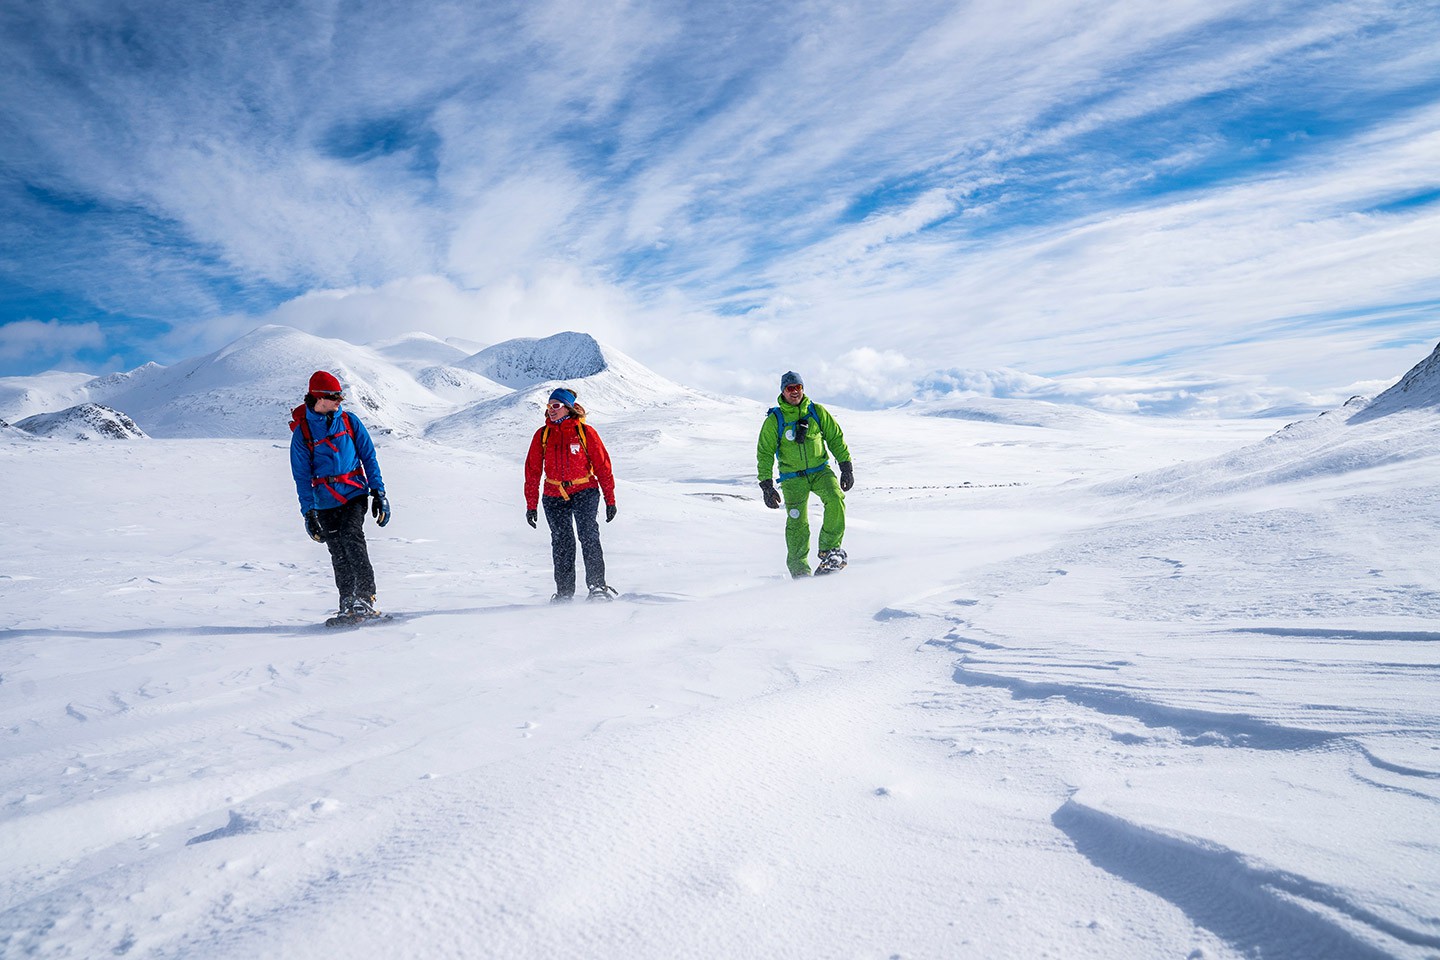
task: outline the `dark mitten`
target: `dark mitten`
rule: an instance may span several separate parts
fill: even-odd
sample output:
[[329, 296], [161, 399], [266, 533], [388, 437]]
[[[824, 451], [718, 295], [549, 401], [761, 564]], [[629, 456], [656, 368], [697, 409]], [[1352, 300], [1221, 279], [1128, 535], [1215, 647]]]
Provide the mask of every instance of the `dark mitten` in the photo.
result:
[[853, 467], [851, 461], [844, 461], [839, 463], [840, 471], [840, 479], [839, 481], [842, 491], [849, 491], [854, 485]]
[[538, 510], [534, 509], [527, 509], [525, 515], [527, 523], [533, 528], [537, 527]]
[[606, 505], [606, 523], [613, 521], [617, 513], [617, 504], [611, 503]]
[[325, 539], [324, 531], [321, 525], [318, 510], [313, 509], [304, 514], [305, 530], [312, 540], [323, 543]]
[[782, 499], [779, 493], [775, 488], [773, 480], [767, 479], [759, 482], [763, 497], [766, 506], [772, 509], [778, 509], [782, 503]]
[[371, 512], [376, 521], [378, 526], [383, 527], [389, 522], [391, 515], [391, 510], [384, 491], [375, 489], [372, 493]]

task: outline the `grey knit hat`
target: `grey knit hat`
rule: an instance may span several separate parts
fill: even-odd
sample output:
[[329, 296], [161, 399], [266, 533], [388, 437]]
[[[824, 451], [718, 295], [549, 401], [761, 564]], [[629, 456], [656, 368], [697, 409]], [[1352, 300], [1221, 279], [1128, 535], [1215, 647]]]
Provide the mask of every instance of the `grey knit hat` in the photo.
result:
[[803, 385], [803, 378], [797, 373], [793, 371], [788, 371], [782, 375], [780, 382], [780, 389], [783, 391], [787, 386], [794, 385]]

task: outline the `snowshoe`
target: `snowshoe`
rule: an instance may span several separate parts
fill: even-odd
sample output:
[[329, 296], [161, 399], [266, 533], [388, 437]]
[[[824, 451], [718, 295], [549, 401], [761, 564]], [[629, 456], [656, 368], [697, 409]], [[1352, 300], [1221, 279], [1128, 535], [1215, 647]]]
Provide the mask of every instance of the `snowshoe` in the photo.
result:
[[819, 555], [820, 563], [815, 572], [816, 576], [828, 575], [838, 572], [847, 566], [848, 560], [846, 552], [839, 547], [828, 551], [822, 551]]
[[587, 600], [592, 601], [600, 600], [609, 601], [618, 595], [618, 591], [607, 585], [596, 585], [589, 588]]
[[557, 592], [550, 598], [549, 603], [553, 604], [557, 604], [569, 602], [573, 600], [573, 594], [568, 593], [562, 594]]
[[355, 626], [363, 623], [387, 620], [392, 618], [382, 613], [375, 604], [375, 597], [346, 597], [341, 602], [339, 611], [324, 622], [327, 627], [342, 627]]

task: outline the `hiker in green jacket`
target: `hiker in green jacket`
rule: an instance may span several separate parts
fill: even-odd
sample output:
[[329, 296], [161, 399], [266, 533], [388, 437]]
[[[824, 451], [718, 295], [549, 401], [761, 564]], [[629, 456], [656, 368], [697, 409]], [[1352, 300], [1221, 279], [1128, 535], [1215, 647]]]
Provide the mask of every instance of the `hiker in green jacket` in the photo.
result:
[[[837, 572], [847, 565], [847, 556], [842, 546], [845, 524], [844, 491], [849, 491], [854, 483], [851, 456], [839, 425], [825, 408], [807, 399], [802, 378], [792, 370], [782, 375], [779, 405], [768, 412], [757, 441], [757, 470], [766, 506], [779, 509], [783, 500], [786, 511], [787, 566], [793, 578], [809, 576], [810, 529], [808, 513], [809, 493], [814, 492], [823, 503], [824, 511], [819, 540], [819, 565], [815, 572], [817, 576]], [[826, 458], [826, 448], [838, 461], [840, 473], [838, 481]], [[775, 489], [771, 465], [779, 459], [780, 492]]]

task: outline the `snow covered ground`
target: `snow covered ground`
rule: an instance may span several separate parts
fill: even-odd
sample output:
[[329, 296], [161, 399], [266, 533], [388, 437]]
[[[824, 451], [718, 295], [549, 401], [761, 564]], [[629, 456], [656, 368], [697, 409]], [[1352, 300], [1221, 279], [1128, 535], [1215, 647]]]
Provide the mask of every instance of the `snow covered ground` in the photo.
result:
[[[619, 517], [601, 530], [618, 603], [551, 607], [547, 536], [524, 525], [520, 465], [529, 438], [512, 403], [490, 399], [430, 430], [377, 437], [395, 521], [368, 533], [389, 623], [341, 633], [316, 625], [335, 599], [325, 549], [305, 538], [289, 477], [283, 419], [271, 437], [88, 441], [0, 436], [6, 502], [0, 534], [0, 955], [59, 957], [837, 957], [1440, 958], [1440, 525], [1435, 408], [1375, 403], [1384, 415], [1349, 426], [1339, 412], [1274, 435], [1282, 421], [1188, 422], [1109, 417], [1033, 404], [981, 411], [837, 412], [856, 459], [844, 574], [796, 583], [784, 575], [781, 512], [764, 509], [753, 482], [754, 440], [765, 407], [690, 394], [645, 405], [618, 391], [613, 417], [597, 402], [590, 414], [617, 462]], [[412, 390], [398, 424], [432, 402]]]

